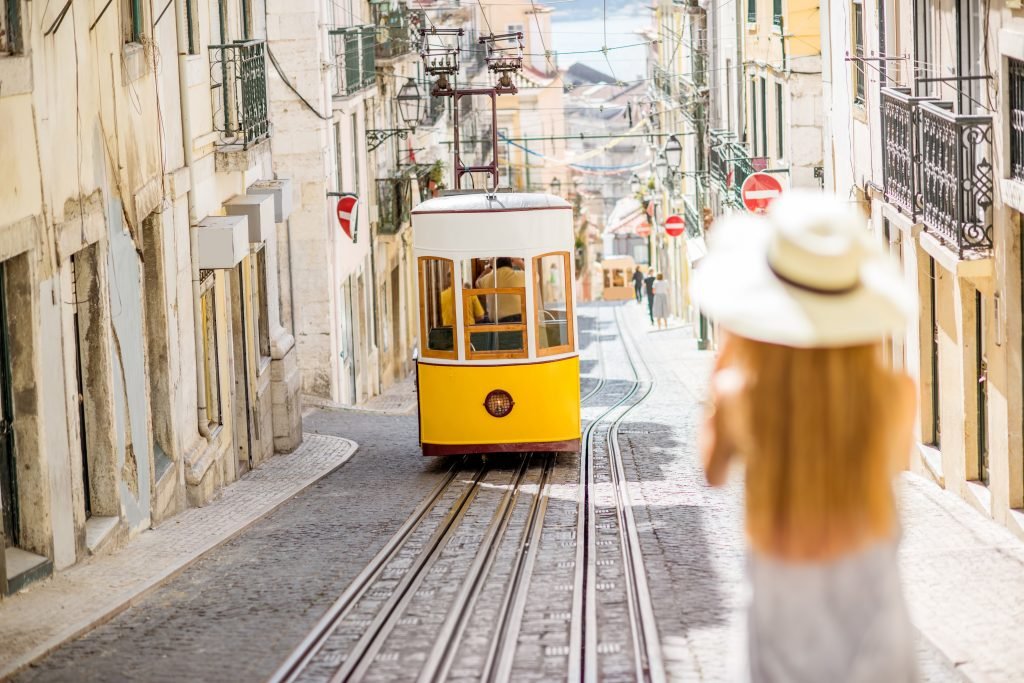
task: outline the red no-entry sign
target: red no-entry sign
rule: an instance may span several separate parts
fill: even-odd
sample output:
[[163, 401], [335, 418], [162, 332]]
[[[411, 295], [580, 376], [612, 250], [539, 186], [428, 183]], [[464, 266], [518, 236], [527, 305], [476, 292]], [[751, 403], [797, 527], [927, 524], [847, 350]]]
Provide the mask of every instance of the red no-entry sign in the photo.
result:
[[782, 184], [773, 176], [766, 173], [754, 173], [747, 177], [741, 188], [741, 194], [743, 202], [747, 209], [754, 213], [763, 213], [772, 201], [782, 194]]
[[685, 229], [685, 222], [682, 216], [676, 215], [671, 215], [665, 221], [665, 232], [672, 237], [677, 237], [683, 233]]
[[635, 234], [639, 237], [647, 237], [651, 232], [651, 228], [650, 224], [645, 221], [639, 225], [635, 229]]

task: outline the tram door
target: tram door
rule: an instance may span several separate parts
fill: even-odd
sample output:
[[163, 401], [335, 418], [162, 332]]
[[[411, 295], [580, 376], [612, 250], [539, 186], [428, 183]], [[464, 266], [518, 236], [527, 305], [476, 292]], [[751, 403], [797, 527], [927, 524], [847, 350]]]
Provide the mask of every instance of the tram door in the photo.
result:
[[16, 546], [19, 542], [19, 531], [17, 497], [17, 489], [12, 397], [8, 320], [6, 300], [4, 264], [0, 261], [0, 509], [6, 546]]

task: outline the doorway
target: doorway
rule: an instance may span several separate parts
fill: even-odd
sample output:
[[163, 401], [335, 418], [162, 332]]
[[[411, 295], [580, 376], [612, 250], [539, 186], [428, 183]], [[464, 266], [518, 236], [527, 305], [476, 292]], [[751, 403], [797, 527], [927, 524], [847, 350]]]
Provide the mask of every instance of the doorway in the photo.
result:
[[391, 336], [394, 367], [394, 377], [399, 379], [403, 376], [405, 368], [404, 364], [403, 351], [404, 346], [400, 334], [401, 329], [400, 284], [400, 266], [395, 266], [391, 272], [390, 283], [391, 304], [390, 308], [392, 332]]
[[0, 262], [0, 512], [6, 547], [17, 546], [20, 541], [20, 529], [18, 513], [16, 457], [13, 424], [12, 384], [7, 305], [4, 262]]
[[75, 350], [74, 356], [75, 366], [76, 394], [79, 440], [79, 451], [77, 464], [80, 468], [83, 485], [83, 496], [84, 516], [87, 521], [93, 514], [92, 497], [88, 461], [88, 445], [85, 392], [83, 347], [85, 347], [83, 335], [82, 306], [79, 292], [85, 293], [85, 288], [79, 288], [79, 274], [76, 262], [78, 254], [70, 256], [72, 309], [72, 316]]
[[249, 257], [245, 257], [233, 270], [230, 282], [232, 321], [232, 342], [235, 392], [234, 390], [235, 441], [237, 450], [237, 472], [239, 476], [252, 469], [254, 462], [254, 435], [257, 423], [250, 408], [254, 391], [253, 378], [255, 374], [251, 366], [253, 359], [248, 323], [250, 316], [247, 310], [246, 302], [250, 299], [246, 282], [249, 271]]

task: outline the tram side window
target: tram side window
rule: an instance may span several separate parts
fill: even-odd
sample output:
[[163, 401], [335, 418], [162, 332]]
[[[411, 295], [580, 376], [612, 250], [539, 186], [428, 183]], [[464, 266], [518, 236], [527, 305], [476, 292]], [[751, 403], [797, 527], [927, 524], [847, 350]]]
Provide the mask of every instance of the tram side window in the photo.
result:
[[534, 262], [535, 295], [537, 307], [537, 347], [540, 355], [572, 351], [572, 336], [569, 288], [569, 254], [564, 252], [535, 257]]
[[523, 260], [509, 257], [472, 258], [463, 262], [463, 283], [466, 288], [463, 292], [464, 318], [467, 331], [469, 354], [525, 352], [525, 294], [526, 280]]
[[429, 257], [420, 257], [420, 299], [423, 334], [426, 340], [424, 356], [454, 357], [454, 348], [455, 302], [453, 286], [453, 264], [452, 260]]

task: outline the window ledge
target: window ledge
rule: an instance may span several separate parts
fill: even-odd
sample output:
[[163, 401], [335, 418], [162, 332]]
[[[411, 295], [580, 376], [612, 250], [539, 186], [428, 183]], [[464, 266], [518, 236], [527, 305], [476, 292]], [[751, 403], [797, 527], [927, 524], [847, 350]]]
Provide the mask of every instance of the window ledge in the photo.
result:
[[7, 547], [4, 556], [7, 578], [7, 594], [13, 594], [23, 589], [33, 582], [49, 577], [52, 573], [53, 569], [52, 561], [45, 557], [14, 547]]
[[29, 56], [23, 54], [0, 56], [0, 98], [30, 93], [32, 89], [32, 83], [31, 62]]
[[967, 492], [966, 500], [977, 509], [989, 517], [992, 517], [991, 500], [991, 493], [988, 487], [979, 481], [966, 481], [965, 491]]
[[1015, 178], [1005, 178], [1000, 180], [1001, 198], [1004, 204], [1020, 213], [1024, 213], [1024, 182]]

